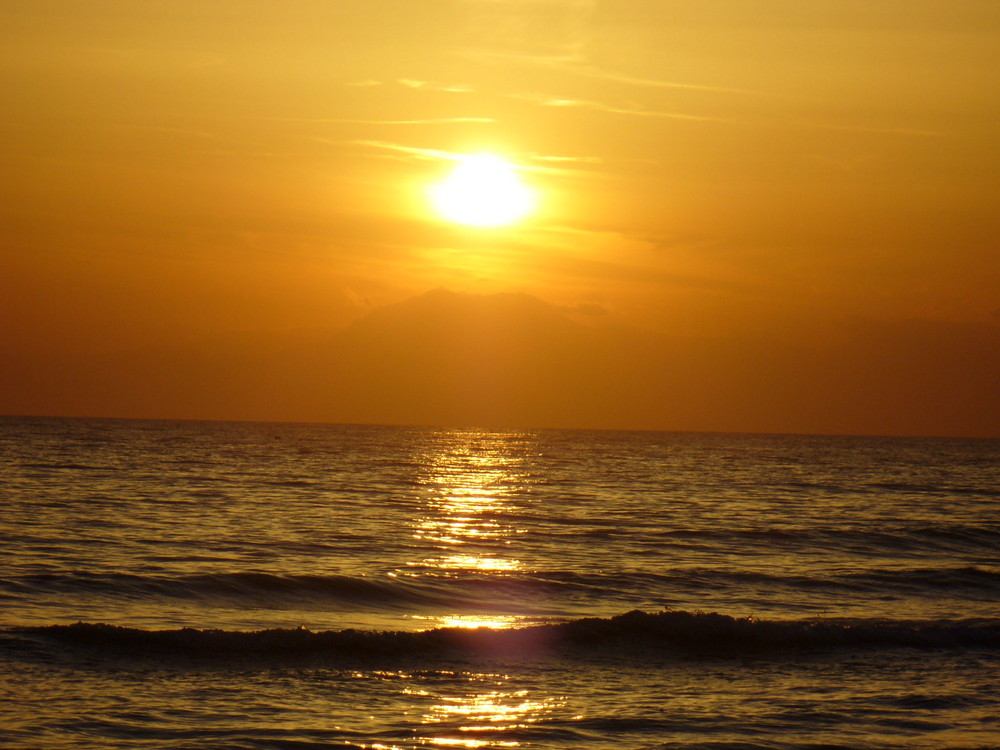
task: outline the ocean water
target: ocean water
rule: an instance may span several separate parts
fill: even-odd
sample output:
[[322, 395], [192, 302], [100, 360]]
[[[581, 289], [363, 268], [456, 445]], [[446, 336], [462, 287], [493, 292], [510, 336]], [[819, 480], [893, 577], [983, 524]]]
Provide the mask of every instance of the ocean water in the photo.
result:
[[0, 422], [0, 746], [15, 748], [998, 748], [1000, 742], [1000, 441], [978, 440], [559, 431], [491, 431], [398, 427], [3, 418]]

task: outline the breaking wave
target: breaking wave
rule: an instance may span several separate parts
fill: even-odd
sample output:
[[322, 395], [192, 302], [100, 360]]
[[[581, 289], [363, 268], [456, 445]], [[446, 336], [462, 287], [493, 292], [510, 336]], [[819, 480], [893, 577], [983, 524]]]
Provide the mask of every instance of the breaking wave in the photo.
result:
[[203, 629], [148, 630], [94, 623], [13, 628], [0, 632], [0, 647], [14, 656], [52, 647], [91, 650], [125, 657], [236, 658], [324, 657], [348, 660], [376, 658], [447, 658], [477, 656], [629, 656], [639, 658], [651, 653], [696, 656], [780, 655], [814, 651], [917, 649], [1000, 650], [1000, 619], [927, 620], [839, 619], [789, 621], [736, 618], [719, 614], [668, 610], [656, 613], [633, 611], [610, 618], [586, 618], [509, 630], [482, 628], [441, 628], [416, 632], [348, 630], [314, 632], [305, 628], [246, 631]]

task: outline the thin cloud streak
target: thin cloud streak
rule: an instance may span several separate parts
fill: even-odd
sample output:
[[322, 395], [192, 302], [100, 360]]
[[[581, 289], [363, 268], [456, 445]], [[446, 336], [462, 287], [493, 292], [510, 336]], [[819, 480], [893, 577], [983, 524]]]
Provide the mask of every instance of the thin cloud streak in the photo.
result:
[[[790, 125], [748, 119], [741, 120], [683, 113], [620, 107], [606, 104], [598, 101], [567, 98], [549, 97], [537, 94], [510, 94], [511, 98], [534, 103], [544, 107], [565, 108], [577, 108], [638, 117], [735, 124], [769, 128], [786, 128]], [[840, 125], [812, 122], [798, 124], [799, 128], [822, 130], [929, 138], [948, 137], [949, 133], [901, 127], [897, 128], [880, 128], [864, 126]]]
[[540, 161], [571, 163], [600, 164], [606, 161], [598, 157], [584, 156], [541, 155], [543, 154], [532, 153], [527, 157], [533, 160]]
[[[432, 91], [437, 91], [449, 93], [474, 93], [474, 88], [463, 84], [444, 84], [436, 82], [406, 78], [400, 78], [391, 83], [414, 89], [424, 89]], [[349, 87], [361, 88], [366, 87], [375, 87], [391, 85], [390, 83], [374, 79], [366, 79], [343, 84]]]
[[580, 108], [601, 111], [616, 114], [630, 115], [653, 118], [716, 122], [734, 122], [733, 120], [708, 116], [681, 113], [618, 107], [591, 100], [547, 97], [531, 94], [524, 95], [512, 95], [513, 97], [548, 107]]
[[424, 89], [449, 93], [471, 93], [474, 91], [471, 87], [459, 84], [444, 84], [433, 82], [414, 79], [398, 79], [397, 83], [404, 86], [415, 89]]
[[[527, 161], [540, 162], [542, 164], [522, 165], [518, 168], [534, 173], [565, 176], [578, 176], [582, 174], [594, 175], [598, 173], [589, 167], [607, 164], [606, 160], [597, 157], [587, 156], [545, 155], [531, 152], [524, 157]], [[557, 165], [567, 165], [565, 166], [550, 166], [550, 164]]]
[[603, 70], [594, 66], [559, 63], [554, 63], [552, 67], [557, 67], [566, 72], [585, 77], [620, 83], [636, 87], [674, 89], [754, 96], [777, 96], [769, 92], [737, 88], [651, 79], [626, 75]]
[[498, 122], [494, 117], [458, 116], [457, 117], [404, 119], [398, 120], [370, 119], [335, 118], [256, 118], [272, 121], [324, 124], [356, 124], [379, 125], [411, 125], [465, 123], [494, 123]]
[[607, 81], [636, 87], [698, 91], [726, 94], [737, 94], [749, 96], [779, 96], [771, 92], [713, 85], [652, 79], [626, 75], [605, 70], [589, 64], [582, 64], [586, 58], [579, 55], [559, 56], [517, 55], [509, 53], [485, 52], [469, 52], [467, 56], [490, 61], [510, 63], [514, 62], [545, 67], [582, 77]]
[[[457, 153], [433, 149], [413, 147], [381, 141], [369, 140], [355, 140], [348, 143], [376, 149], [404, 154], [422, 160], [457, 160], [462, 156]], [[326, 139], [316, 139], [325, 143], [339, 143]]]
[[[465, 157], [467, 153], [415, 147], [383, 141], [367, 140], [355, 140], [347, 143], [385, 151], [394, 152], [421, 160], [432, 161], [443, 160], [458, 161]], [[556, 155], [548, 156], [533, 153], [521, 156], [524, 160], [545, 162], [597, 164], [603, 161], [594, 157], [580, 157]], [[576, 173], [576, 170], [562, 169], [554, 167], [519, 164], [513, 164], [514, 168], [532, 172], [559, 174], [565, 174]], [[316, 138], [321, 142], [331, 144], [339, 144], [344, 143], [328, 139]]]
[[[507, 98], [525, 101], [548, 107], [575, 107], [611, 113], [652, 118], [715, 122], [734, 122], [728, 119], [702, 115], [614, 106], [597, 101], [545, 95], [534, 93], [508, 93], [500, 95]], [[412, 79], [400, 79], [396, 82], [409, 88], [454, 93], [476, 93], [472, 87], [455, 84], [444, 84]], [[646, 85], [670, 88], [701, 90], [709, 90], [721, 92], [758, 93], [717, 87], [707, 87], [694, 84], [676, 84], [665, 82], [647, 81]], [[416, 124], [416, 121], [328, 120], [326, 122], [338, 122], [364, 124]], [[447, 122], [498, 122], [493, 118], [482, 118], [471, 117], [421, 121], [430, 123]], [[373, 86], [386, 85], [378, 81], [364, 81], [347, 85], [356, 86]], [[645, 79], [635, 79], [630, 82], [637, 83]], [[620, 80], [612, 75], [608, 80]]]

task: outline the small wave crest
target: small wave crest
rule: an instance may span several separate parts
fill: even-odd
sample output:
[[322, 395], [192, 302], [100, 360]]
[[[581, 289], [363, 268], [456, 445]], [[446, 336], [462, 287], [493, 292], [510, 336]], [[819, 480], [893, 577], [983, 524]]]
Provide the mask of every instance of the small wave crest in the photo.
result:
[[548, 581], [538, 577], [466, 573], [451, 575], [391, 575], [372, 577], [337, 575], [279, 574], [263, 572], [210, 573], [181, 576], [156, 576], [109, 572], [72, 571], [56, 573], [39, 573], [0, 580], [0, 592], [16, 596], [52, 595], [97, 596], [129, 600], [160, 600], [164, 598], [273, 606], [285, 604], [331, 607], [370, 607], [394, 609], [475, 607], [484, 609], [513, 608], [520, 612], [535, 594], [552, 593], [566, 586], [562, 581]]
[[708, 590], [760, 596], [796, 591], [813, 596], [871, 595], [937, 598], [945, 591], [950, 597], [974, 600], [1000, 593], [1000, 569], [977, 566], [936, 568], [878, 569], [813, 574], [703, 567], [668, 569], [652, 572], [580, 572], [565, 570], [500, 573], [493, 571], [442, 571], [432, 567], [415, 566], [405, 571], [376, 576], [285, 574], [253, 571], [209, 573], [174, 576], [77, 570], [22, 575], [0, 578], [0, 596], [29, 599], [36, 597], [98, 597], [111, 600], [140, 601], [186, 600], [203, 603], [273, 608], [370, 609], [402, 611], [449, 609], [535, 614], [553, 613], [551, 609], [537, 609], [543, 602], [654, 602]]
[[253, 658], [326, 657], [341, 660], [380, 658], [429, 658], [484, 655], [493, 656], [623, 656], [640, 660], [652, 652], [685, 656], [777, 655], [807, 651], [917, 649], [1000, 650], [1000, 618], [929, 621], [844, 619], [832, 620], [770, 621], [706, 613], [668, 610], [656, 613], [633, 611], [610, 618], [587, 618], [509, 630], [482, 628], [441, 628], [416, 632], [348, 630], [314, 632], [305, 628], [238, 631], [207, 629], [148, 630], [96, 623], [13, 628], [0, 633], [0, 645], [8, 652], [31, 651], [33, 645], [94, 649], [131, 658], [170, 656], [189, 658]]

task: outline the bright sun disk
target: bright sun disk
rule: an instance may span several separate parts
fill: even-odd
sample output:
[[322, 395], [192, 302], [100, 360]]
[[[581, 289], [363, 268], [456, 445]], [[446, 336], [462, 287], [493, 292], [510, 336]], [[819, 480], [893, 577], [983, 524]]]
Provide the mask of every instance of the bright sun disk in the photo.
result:
[[525, 217], [533, 210], [535, 203], [535, 193], [521, 182], [513, 165], [499, 157], [487, 154], [459, 157], [453, 170], [445, 180], [429, 189], [431, 200], [438, 213], [447, 220], [466, 225], [478, 227], [497, 227], [511, 224]]

